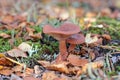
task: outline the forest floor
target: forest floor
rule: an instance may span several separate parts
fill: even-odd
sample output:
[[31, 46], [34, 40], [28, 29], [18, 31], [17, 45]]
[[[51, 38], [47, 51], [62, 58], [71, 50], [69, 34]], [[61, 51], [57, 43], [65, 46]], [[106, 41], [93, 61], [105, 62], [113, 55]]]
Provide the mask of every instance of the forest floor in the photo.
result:
[[[64, 1], [62, 0], [23, 0], [2, 0], [0, 3], [0, 80], [57, 80], [120, 80], [120, 5], [120, 0], [100, 0], [102, 1], [96, 0], [79, 0], [75, 1], [69, 0]], [[71, 26], [73, 25], [79, 27], [80, 31], [75, 33], [74, 29], [72, 30], [75, 34], [72, 35], [67, 38], [66, 43], [67, 50], [67, 54], [66, 60], [61, 60], [65, 55], [61, 57], [60, 51], [63, 51], [59, 48], [60, 44], [58, 38], [56, 39], [56, 35], [60, 34], [61, 38], [64, 38], [65, 35], [61, 36], [62, 33], [59, 29], [62, 25], [67, 23]], [[72, 43], [67, 42], [68, 38], [70, 41], [72, 38], [75, 39], [80, 38], [81, 42], [83, 39], [82, 43], [73, 42], [77, 45], [70, 52], [69, 49]], [[46, 25], [52, 25], [48, 27], [53, 26], [53, 29], [59, 31], [53, 31], [53, 33], [49, 35], [42, 29], [45, 29]], [[77, 33], [77, 35], [82, 34], [82, 39], [81, 36], [74, 37]], [[69, 27], [64, 30], [69, 31]], [[48, 32], [51, 30], [50, 28]], [[67, 33], [62, 34], [68, 34]]]

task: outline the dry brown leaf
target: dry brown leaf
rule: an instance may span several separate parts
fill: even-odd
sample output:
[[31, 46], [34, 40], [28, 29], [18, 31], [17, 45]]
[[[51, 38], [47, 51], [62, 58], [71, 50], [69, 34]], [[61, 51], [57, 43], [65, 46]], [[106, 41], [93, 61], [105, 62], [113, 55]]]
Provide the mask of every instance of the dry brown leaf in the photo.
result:
[[23, 28], [26, 26], [26, 22], [23, 22], [19, 24], [18, 27]]
[[39, 76], [42, 71], [43, 70], [41, 70], [39, 65], [35, 65], [34, 68], [34, 72], [36, 76]]
[[12, 23], [14, 20], [14, 16], [10, 15], [11, 14], [6, 14], [6, 15], [2, 17], [2, 22], [5, 23]]
[[23, 80], [40, 80], [42, 79], [31, 77], [33, 76], [26, 76], [28, 77], [23, 77]]
[[41, 39], [42, 37], [41, 33], [37, 33], [37, 34], [30, 35], [31, 38], [36, 39]]
[[110, 41], [111, 40], [111, 36], [107, 34], [103, 34], [102, 37], [105, 38], [105, 39]]
[[46, 18], [46, 16], [40, 16], [37, 21], [35, 25], [37, 26], [38, 25], [42, 23]]
[[4, 54], [2, 53], [0, 53], [0, 65], [7, 66], [12, 66], [14, 64], [12, 62], [7, 59], [6, 58]]
[[21, 72], [23, 70], [23, 66], [17, 65], [18, 66], [15, 66], [11, 69], [15, 72]]
[[38, 61], [38, 63], [39, 63], [44, 67], [46, 67], [50, 65], [50, 62], [46, 61], [40, 61], [42, 60]]
[[33, 26], [35, 24], [32, 22], [22, 21], [24, 22], [21, 22], [18, 26], [21, 28], [27, 27], [25, 28], [29, 27], [30, 28], [29, 26]]
[[[22, 64], [8, 57], [7, 57], [2, 53], [0, 53], [0, 58], [2, 61], [0, 61], [2, 66], [3, 63], [6, 67], [6, 65], [10, 66], [14, 65], [12, 64], [15, 63], [21, 66], [24, 66], [24, 64]], [[4, 59], [6, 61], [3, 61]], [[9, 63], [9, 64], [8, 65], [8, 63]]]
[[80, 59], [79, 56], [78, 56], [71, 54], [70, 54], [67, 59], [72, 65], [77, 66], [83, 66], [88, 63], [88, 60], [86, 59]]
[[24, 73], [23, 74], [24, 77], [28, 76], [32, 76], [34, 71], [34, 70], [30, 68], [26, 68]]
[[1, 57], [0, 60], [0, 65], [7, 66], [12, 66], [14, 64], [12, 62], [8, 60], [4, 57]]
[[94, 52], [91, 51], [89, 54], [91, 55], [89, 55], [92, 60], [96, 58], [94, 57], [96, 57]]
[[81, 70], [81, 68], [76, 66], [72, 67], [69, 67], [69, 73], [73, 74], [77, 74], [77, 72]]
[[29, 27], [26, 27], [26, 30], [29, 34], [29, 36], [33, 35], [33, 33], [35, 30]]
[[24, 15], [17, 15], [14, 17], [16, 21], [21, 22], [25, 22], [26, 20], [26, 16]]
[[13, 72], [18, 76], [23, 76], [23, 72], [19, 72], [20, 71], [17, 72]]
[[3, 66], [0, 65], [0, 70], [3, 69]]
[[80, 70], [77, 72], [77, 76], [82, 75], [80, 74], [86, 73], [89, 66], [91, 66], [92, 69], [100, 68], [104, 66], [104, 61], [102, 60], [98, 61], [89, 63], [84, 66], [82, 66], [82, 70]]
[[55, 80], [59, 77], [52, 71], [48, 71], [50, 72], [45, 72], [42, 77], [42, 80]]
[[20, 65], [21, 66], [17, 65], [19, 66], [15, 66], [14, 68], [10, 69], [15, 72], [16, 75], [24, 77], [33, 76], [33, 74], [34, 70], [29, 68], [24, 68], [24, 67]]
[[80, 80], [79, 77], [74, 76], [70, 77], [64, 74], [61, 74], [60, 77], [60, 79], [55, 79], [58, 80]]
[[2, 68], [4, 69], [0, 70], [0, 74], [7, 75], [7, 76], [12, 74], [13, 72], [11, 69], [6, 67], [7, 68]]
[[0, 37], [5, 38], [10, 38], [11, 36], [5, 33], [0, 33]]
[[101, 9], [101, 16], [110, 16], [111, 12], [110, 8], [105, 8]]
[[85, 12], [83, 8], [76, 8], [75, 11], [76, 17], [82, 17], [84, 13]]
[[83, 69], [81, 70], [86, 71], [86, 68], [89, 67], [90, 64], [92, 67], [93, 68], [98, 68], [103, 67], [104, 63], [105, 62], [101, 60], [101, 61], [92, 62], [87, 64], [84, 66], [83, 65]]
[[96, 17], [97, 14], [94, 12], [87, 12], [86, 15], [87, 18], [91, 18]]
[[19, 49], [25, 52], [27, 52], [31, 50], [32, 48], [28, 43], [24, 42], [22, 42], [18, 47]]
[[67, 62], [61, 62], [59, 63], [53, 63], [50, 65], [46, 67], [48, 69], [57, 71], [68, 74], [69, 72], [68, 67], [67, 69], [67, 64], [70, 64]]
[[12, 57], [27, 57], [26, 53], [25, 53], [21, 50], [17, 48], [13, 49], [12, 49], [8, 51], [7, 50], [7, 54]]
[[53, 80], [69, 80], [66, 78], [56, 78]]

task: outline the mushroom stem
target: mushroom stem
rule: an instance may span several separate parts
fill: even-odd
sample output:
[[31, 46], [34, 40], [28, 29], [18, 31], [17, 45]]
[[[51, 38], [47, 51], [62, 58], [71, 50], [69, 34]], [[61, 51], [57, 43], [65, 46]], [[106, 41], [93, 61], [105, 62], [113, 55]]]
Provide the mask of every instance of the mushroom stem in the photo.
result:
[[60, 53], [58, 57], [57, 56], [57, 61], [62, 61], [66, 60], [68, 54], [67, 54], [66, 41], [67, 40], [59, 40], [59, 47]]
[[68, 49], [69, 52], [73, 51], [76, 46], [76, 44], [70, 44], [69, 48]]
[[59, 43], [59, 48], [61, 55], [64, 55], [67, 51], [66, 45], [66, 41], [64, 40], [60, 40]]

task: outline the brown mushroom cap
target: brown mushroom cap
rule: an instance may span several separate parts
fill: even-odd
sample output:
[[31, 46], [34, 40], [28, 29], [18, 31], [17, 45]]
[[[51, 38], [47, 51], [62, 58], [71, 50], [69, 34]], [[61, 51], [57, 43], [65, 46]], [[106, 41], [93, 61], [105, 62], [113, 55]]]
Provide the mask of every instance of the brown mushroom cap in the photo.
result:
[[67, 39], [67, 43], [74, 44], [81, 44], [85, 42], [85, 38], [83, 34], [81, 33], [79, 34], [75, 34], [71, 36]]
[[71, 23], [69, 23], [68, 22], [63, 24], [59, 27], [57, 28], [55, 28], [50, 25], [48, 25], [44, 26], [43, 31], [45, 33], [50, 35], [54, 37], [58, 40], [63, 39], [65, 39], [72, 35], [77, 33], [80, 32], [80, 28], [76, 25]]

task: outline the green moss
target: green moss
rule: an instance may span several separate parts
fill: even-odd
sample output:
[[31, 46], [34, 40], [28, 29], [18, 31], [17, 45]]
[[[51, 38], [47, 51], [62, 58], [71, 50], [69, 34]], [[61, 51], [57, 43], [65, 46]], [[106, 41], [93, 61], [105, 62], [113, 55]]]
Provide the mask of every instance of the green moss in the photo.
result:
[[107, 72], [108, 77], [109, 76], [112, 76], [117, 75], [116, 71], [111, 71], [113, 72]]
[[11, 47], [9, 43], [6, 39], [0, 39], [0, 53], [5, 52], [11, 49]]
[[35, 33], [43, 32], [42, 31], [42, 27], [40, 26], [31, 26], [31, 28], [35, 29]]
[[[91, 27], [86, 31], [86, 33], [90, 33], [101, 34], [111, 34], [109, 35], [113, 38], [111, 39], [120, 39], [120, 22], [114, 19], [109, 18], [105, 17], [104, 17], [97, 19], [97, 22], [93, 23]], [[106, 28], [105, 25], [103, 28], [93, 27], [94, 26], [95, 26], [100, 24], [106, 24]]]

